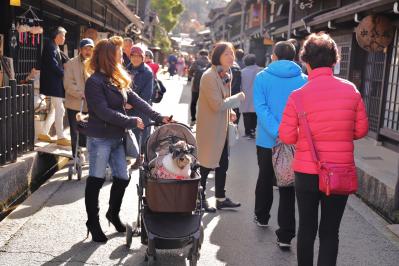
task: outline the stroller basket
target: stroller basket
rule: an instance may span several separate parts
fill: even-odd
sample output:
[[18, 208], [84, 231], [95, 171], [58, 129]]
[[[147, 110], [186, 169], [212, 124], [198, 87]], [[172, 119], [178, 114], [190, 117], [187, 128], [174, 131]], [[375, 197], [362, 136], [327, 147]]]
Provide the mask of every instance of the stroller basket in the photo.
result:
[[177, 180], [155, 179], [147, 178], [146, 195], [147, 203], [150, 210], [154, 212], [179, 213], [185, 213], [194, 211], [196, 209], [196, 205], [198, 193], [198, 187], [200, 179], [201, 178], [197, 178], [185, 180]]

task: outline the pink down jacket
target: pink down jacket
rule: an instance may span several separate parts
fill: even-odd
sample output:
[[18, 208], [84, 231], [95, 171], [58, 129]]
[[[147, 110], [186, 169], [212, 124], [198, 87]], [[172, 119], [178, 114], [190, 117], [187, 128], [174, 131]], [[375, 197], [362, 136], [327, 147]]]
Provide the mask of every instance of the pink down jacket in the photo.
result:
[[320, 157], [320, 161], [324, 162], [342, 164], [354, 164], [354, 140], [364, 137], [368, 131], [368, 120], [364, 104], [361, 96], [354, 84], [346, 80], [338, 78], [334, 76], [331, 68], [316, 68], [309, 74], [309, 82], [300, 89], [293, 92], [290, 96], [283, 114], [282, 121], [279, 128], [279, 136], [282, 141], [287, 144], [296, 144], [296, 152], [293, 164], [293, 171], [310, 174], [318, 174], [317, 164], [313, 160], [309, 145], [307, 141], [303, 126], [298, 119], [298, 114], [296, 105], [293, 95], [300, 94], [314, 143]]

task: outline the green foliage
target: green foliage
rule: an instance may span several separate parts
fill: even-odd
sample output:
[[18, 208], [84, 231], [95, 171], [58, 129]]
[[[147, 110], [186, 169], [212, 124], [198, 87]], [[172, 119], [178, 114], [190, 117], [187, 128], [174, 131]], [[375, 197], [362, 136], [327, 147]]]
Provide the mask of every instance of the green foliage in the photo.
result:
[[159, 27], [156, 27], [155, 32], [154, 45], [160, 47], [163, 53], [169, 53], [171, 49], [171, 42], [168, 36], [164, 30]]
[[157, 12], [160, 21], [160, 25], [165, 31], [157, 28], [155, 32], [155, 40], [154, 38], [155, 45], [159, 46], [165, 52], [170, 51], [171, 42], [167, 34], [169, 32], [176, 26], [179, 21], [180, 15], [184, 10], [184, 6], [182, 5], [181, 0], [151, 0], [151, 8]]
[[168, 32], [169, 32], [175, 27], [179, 20], [180, 14], [184, 11], [184, 7], [181, 2], [180, 0], [151, 0], [151, 5], [152, 9], [156, 11], [160, 20], [160, 23], [163, 28]]

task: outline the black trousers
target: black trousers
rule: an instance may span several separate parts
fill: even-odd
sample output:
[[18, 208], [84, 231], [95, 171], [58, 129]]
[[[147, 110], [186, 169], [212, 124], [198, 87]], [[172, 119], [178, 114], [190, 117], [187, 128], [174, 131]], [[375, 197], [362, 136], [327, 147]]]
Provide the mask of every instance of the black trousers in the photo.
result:
[[[258, 220], [265, 223], [269, 222], [270, 216], [270, 211], [273, 201], [273, 188], [274, 172], [272, 162], [272, 149], [257, 146], [257, 153], [259, 170], [259, 174], [256, 186], [255, 195], [255, 214]], [[280, 187], [279, 190], [280, 197], [278, 211], [278, 219], [279, 229], [275, 231], [277, 236], [281, 242], [289, 243], [295, 235], [295, 189], [292, 187]]]
[[241, 114], [239, 110], [239, 108], [236, 108], [232, 110], [236, 113], [237, 119], [234, 123], [238, 125], [239, 123], [239, 119], [240, 121]]
[[[76, 119], [76, 114], [79, 112], [71, 109], [67, 109], [68, 123], [69, 121], [71, 139], [72, 153], [73, 158], [75, 155], [76, 144], [76, 140], [78, 129], [78, 125]], [[85, 135], [81, 133], [79, 135], [79, 146], [82, 147], [86, 147], [86, 135]]]
[[257, 124], [257, 116], [255, 112], [250, 112], [246, 113], [243, 113], [243, 117], [245, 130], [245, 134], [247, 135], [255, 133]]
[[[320, 243], [317, 266], [335, 266], [337, 260], [339, 241], [339, 229], [342, 217], [344, 212], [348, 197], [347, 195], [333, 195], [327, 196], [323, 193], [319, 192], [318, 185], [318, 175], [300, 173], [296, 172], [295, 182], [296, 194], [299, 212], [299, 227], [297, 243], [297, 250], [298, 266], [305, 266], [313, 265], [314, 242], [318, 230]], [[321, 208], [321, 215], [320, 224], [318, 221], [318, 215], [319, 203]]]
[[191, 121], [196, 121], [197, 104], [199, 96], [199, 92], [196, 92], [192, 91], [192, 95], [190, 107], [191, 117]]
[[[226, 141], [220, 160], [219, 165], [220, 166], [215, 169], [215, 197], [218, 198], [224, 198], [225, 196], [225, 192], [226, 176], [228, 168], [229, 163], [228, 152], [228, 144]], [[201, 185], [203, 188], [202, 195], [202, 199], [205, 199], [206, 182], [209, 174], [212, 169], [201, 166], [200, 165]]]

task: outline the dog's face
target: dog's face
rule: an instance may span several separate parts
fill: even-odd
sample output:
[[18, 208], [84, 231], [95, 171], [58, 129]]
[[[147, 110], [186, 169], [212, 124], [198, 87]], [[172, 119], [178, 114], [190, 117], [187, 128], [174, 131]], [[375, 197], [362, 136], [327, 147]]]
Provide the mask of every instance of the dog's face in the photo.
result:
[[174, 144], [169, 146], [169, 150], [172, 155], [172, 157], [176, 164], [178, 168], [183, 169], [189, 164], [192, 162], [191, 156], [189, 156], [193, 154], [195, 148], [192, 146], [183, 141], [178, 141], [178, 142]]

